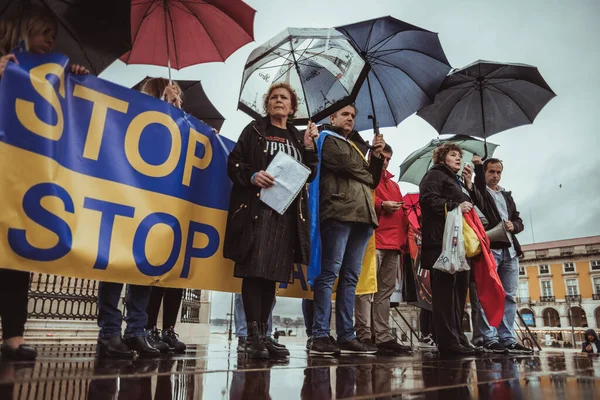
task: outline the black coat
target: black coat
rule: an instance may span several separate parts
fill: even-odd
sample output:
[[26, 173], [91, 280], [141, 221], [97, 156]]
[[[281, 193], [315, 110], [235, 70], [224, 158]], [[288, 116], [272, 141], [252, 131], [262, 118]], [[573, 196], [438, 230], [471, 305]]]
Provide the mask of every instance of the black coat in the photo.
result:
[[485, 207], [483, 197], [474, 184], [468, 195], [464, 193], [454, 173], [444, 164], [436, 164], [429, 170], [420, 183], [420, 191], [419, 200], [422, 216], [422, 245], [421, 266], [425, 269], [431, 269], [441, 253], [442, 249], [443, 234], [446, 220], [445, 210], [450, 211], [465, 201], [471, 202], [483, 211]]
[[587, 353], [593, 353], [593, 347], [591, 351], [589, 351], [585, 348], [589, 345], [593, 343], [589, 341], [588, 336], [589, 335], [593, 335], [595, 339], [594, 340], [593, 342], [596, 346], [597, 352], [600, 352], [600, 341], [596, 333], [593, 329], [588, 329], [585, 334], [585, 340], [582, 345], [582, 352]]
[[[258, 212], [260, 205], [259, 197], [261, 189], [251, 183], [251, 175], [267, 168], [266, 137], [265, 133], [270, 119], [266, 117], [249, 124], [243, 131], [228, 158], [228, 174], [233, 184], [230, 199], [229, 210], [224, 243], [224, 257], [239, 263], [243, 263], [250, 250], [254, 240], [254, 222], [258, 217]], [[306, 185], [299, 197], [297, 212], [298, 240], [294, 248], [301, 250], [295, 253], [295, 262], [308, 264], [310, 252], [310, 240], [309, 217]], [[314, 150], [305, 150], [303, 136], [293, 125], [288, 123], [288, 129], [295, 137], [294, 145], [303, 155], [303, 163], [312, 170], [308, 182], [315, 178], [318, 162], [318, 157]]]
[[[485, 210], [481, 210], [488, 220], [487, 230], [494, 228], [502, 221], [493, 196], [488, 192], [485, 180], [485, 174], [483, 165], [475, 165], [475, 185], [480, 193], [482, 193], [485, 204]], [[524, 225], [510, 191], [501, 191], [507, 204], [509, 219], [513, 224], [514, 230], [511, 234], [515, 250], [518, 256], [522, 256], [522, 249], [516, 235], [524, 230]], [[490, 244], [492, 249], [510, 248], [510, 244], [503, 242], [493, 242]]]

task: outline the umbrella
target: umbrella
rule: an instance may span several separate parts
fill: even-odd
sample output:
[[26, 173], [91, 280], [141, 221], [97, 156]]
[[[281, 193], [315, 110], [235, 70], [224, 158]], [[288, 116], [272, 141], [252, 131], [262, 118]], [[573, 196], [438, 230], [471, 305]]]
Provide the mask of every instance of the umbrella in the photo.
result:
[[411, 153], [402, 163], [400, 167], [400, 172], [399, 181], [407, 182], [419, 185], [421, 180], [428, 170], [432, 167], [433, 163], [432, 155], [435, 148], [444, 143], [454, 143], [461, 147], [466, 154], [463, 159], [470, 159], [475, 154], [479, 155], [486, 154], [492, 155], [498, 145], [491, 143], [487, 143], [481, 140], [462, 135], [455, 135], [445, 139], [435, 138], [429, 144]]
[[346, 38], [334, 29], [288, 28], [252, 52], [247, 60], [244, 70], [238, 108], [254, 118], [259, 118], [263, 113], [263, 97], [273, 83], [288, 82], [297, 92], [299, 99], [298, 111], [294, 123], [306, 124], [309, 119], [319, 121], [346, 105], [351, 103], [358, 91], [356, 83], [366, 71], [365, 63]]
[[403, 196], [403, 204], [402, 206], [408, 219], [411, 224], [415, 229], [420, 230], [421, 226], [419, 220], [421, 213], [421, 209], [419, 201], [419, 193], [408, 193]]
[[[211, 102], [207, 96], [202, 86], [200, 81], [177, 80], [176, 82], [183, 92], [183, 102], [182, 109], [187, 113], [206, 123], [206, 124], [219, 131], [224, 123], [225, 119], [219, 112]], [[132, 88], [139, 91], [147, 80], [152, 78], [150, 77], [146, 77]]]
[[457, 133], [484, 138], [511, 128], [532, 123], [543, 107], [556, 95], [542, 77], [536, 67], [524, 64], [511, 64], [480, 60], [449, 74], [442, 84], [433, 104], [419, 111], [417, 115], [424, 119], [440, 133]]
[[57, 36], [54, 51], [62, 53], [68, 56], [71, 62], [82, 65], [97, 75], [124, 53], [131, 48], [130, 31], [130, 2], [123, 0], [68, 0], [0, 0], [0, 17], [4, 20], [11, 19], [15, 20], [30, 13], [34, 13], [37, 8], [54, 16], [58, 26]]
[[335, 28], [351, 40], [352, 44], [365, 59], [370, 70], [359, 92], [355, 102], [359, 112], [355, 122], [355, 128], [359, 131], [371, 129], [377, 132], [379, 126], [384, 127], [396, 126], [407, 117], [432, 102], [442, 82], [450, 70], [449, 63], [443, 51], [437, 34], [388, 16]]
[[255, 10], [240, 0], [131, 0], [131, 33], [133, 44], [132, 50], [120, 58], [127, 64], [146, 64], [169, 67], [169, 75], [171, 67], [177, 70], [188, 66], [209, 62], [224, 61], [239, 48], [253, 40], [253, 26]]

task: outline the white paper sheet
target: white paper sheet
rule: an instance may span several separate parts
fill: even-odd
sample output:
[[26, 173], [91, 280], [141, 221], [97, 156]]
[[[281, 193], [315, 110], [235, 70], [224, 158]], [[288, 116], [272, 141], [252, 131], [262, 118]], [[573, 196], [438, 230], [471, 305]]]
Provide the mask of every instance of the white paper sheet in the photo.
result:
[[280, 150], [276, 155], [265, 171], [275, 178], [275, 183], [272, 187], [261, 190], [261, 200], [280, 214], [283, 215], [299, 193], [306, 182], [310, 174], [310, 169], [289, 155]]

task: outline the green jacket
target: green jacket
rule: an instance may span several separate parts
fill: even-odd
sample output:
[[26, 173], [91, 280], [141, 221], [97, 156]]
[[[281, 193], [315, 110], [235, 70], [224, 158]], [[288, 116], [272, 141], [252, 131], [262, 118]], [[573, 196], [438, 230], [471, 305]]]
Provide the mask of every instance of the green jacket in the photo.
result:
[[[353, 222], [368, 223], [376, 228], [378, 224], [378, 219], [375, 211], [372, 193], [379, 183], [382, 174], [383, 160], [377, 157], [371, 157], [371, 161], [367, 162], [360, 152], [348, 141], [329, 135], [323, 142], [320, 178], [320, 222], [331, 219], [343, 222]], [[328, 126], [324, 129], [335, 131], [334, 127]]]

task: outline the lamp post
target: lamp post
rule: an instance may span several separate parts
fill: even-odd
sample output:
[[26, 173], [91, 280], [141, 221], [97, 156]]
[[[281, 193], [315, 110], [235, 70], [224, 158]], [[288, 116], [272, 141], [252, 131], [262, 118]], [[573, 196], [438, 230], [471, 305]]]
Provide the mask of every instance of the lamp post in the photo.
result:
[[233, 307], [234, 295], [232, 292], [231, 296], [230, 307], [230, 313], [228, 314], [229, 318], [228, 341], [232, 341], [232, 329], [233, 311]]
[[571, 308], [569, 295], [567, 294], [566, 293], [565, 298], [567, 306], [567, 311], [570, 325], [572, 333], [572, 340], [573, 348], [576, 348], [575, 335], [575, 333], [573, 323], [572, 313]]

